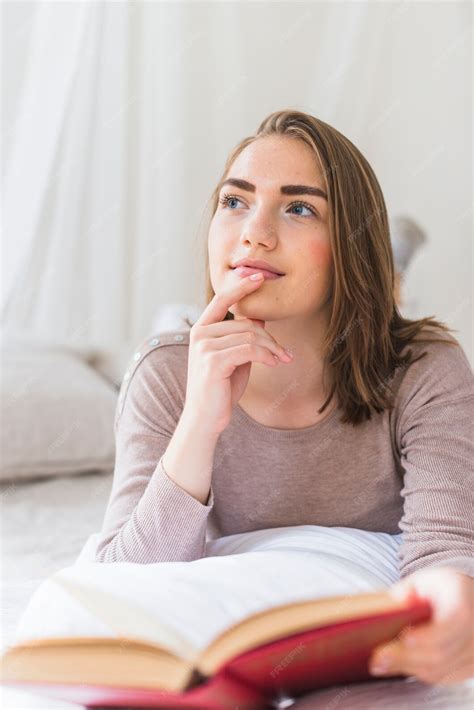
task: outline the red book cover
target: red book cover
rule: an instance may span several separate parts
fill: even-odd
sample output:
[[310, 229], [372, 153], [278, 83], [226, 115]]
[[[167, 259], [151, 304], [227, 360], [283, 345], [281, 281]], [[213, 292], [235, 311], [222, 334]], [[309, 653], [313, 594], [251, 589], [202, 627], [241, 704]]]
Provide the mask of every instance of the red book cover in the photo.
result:
[[431, 613], [429, 601], [415, 599], [409, 607], [363, 618], [335, 623], [326, 626], [297, 633], [262, 645], [235, 657], [220, 668], [212, 678], [205, 678], [196, 671], [193, 686], [182, 692], [176, 692], [80, 684], [22, 683], [2, 683], [11, 687], [92, 708], [181, 708], [209, 710], [254, 710], [272, 707], [272, 701], [281, 695], [297, 697], [311, 691], [337, 684], [375, 680], [368, 670], [368, 661], [375, 647], [396, 637], [404, 627], [429, 620]]

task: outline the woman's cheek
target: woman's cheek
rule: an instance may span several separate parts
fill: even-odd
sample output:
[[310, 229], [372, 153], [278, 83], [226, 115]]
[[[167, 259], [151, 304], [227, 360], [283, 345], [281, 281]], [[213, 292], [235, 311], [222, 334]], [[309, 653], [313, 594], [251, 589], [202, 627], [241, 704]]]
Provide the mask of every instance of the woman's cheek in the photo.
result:
[[210, 231], [208, 237], [208, 253], [210, 273], [211, 282], [215, 292], [216, 290], [216, 286], [221, 286], [224, 276], [224, 274], [230, 261], [229, 247], [228, 247], [223, 239], [219, 239], [219, 233], [214, 224]]
[[306, 254], [307, 258], [310, 258], [313, 264], [314, 264], [322, 270], [329, 270], [332, 259], [332, 253], [331, 246], [327, 241], [317, 240], [309, 244]]
[[333, 264], [332, 263], [332, 253], [330, 245], [320, 242], [314, 242], [306, 246], [304, 253], [300, 254], [301, 264], [304, 264], [304, 268], [307, 275], [305, 286], [312, 290], [320, 290], [323, 285], [329, 283], [331, 280]]

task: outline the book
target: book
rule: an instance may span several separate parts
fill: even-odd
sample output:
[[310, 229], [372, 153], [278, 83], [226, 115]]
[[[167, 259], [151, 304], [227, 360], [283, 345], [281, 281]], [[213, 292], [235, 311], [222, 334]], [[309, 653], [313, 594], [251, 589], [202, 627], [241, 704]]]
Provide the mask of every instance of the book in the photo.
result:
[[367, 667], [373, 648], [396, 637], [403, 628], [430, 620], [432, 610], [427, 600], [417, 599], [403, 603], [393, 598], [384, 586], [375, 584], [340, 557], [320, 550], [269, 548], [242, 553], [203, 558], [192, 562], [171, 562], [143, 565], [127, 563], [101, 564], [87, 563], [64, 568], [40, 584], [23, 615], [14, 643], [3, 652], [0, 663], [1, 684], [90, 707], [125, 707], [202, 708], [207, 710], [282, 707], [308, 692], [336, 684], [376, 680]]

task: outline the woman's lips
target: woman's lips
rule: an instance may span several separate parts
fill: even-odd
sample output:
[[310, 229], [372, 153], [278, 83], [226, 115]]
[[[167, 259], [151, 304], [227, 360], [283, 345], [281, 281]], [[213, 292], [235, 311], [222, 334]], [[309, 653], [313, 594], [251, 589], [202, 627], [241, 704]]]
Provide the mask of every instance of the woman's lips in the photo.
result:
[[268, 270], [245, 266], [240, 266], [232, 269], [237, 272], [239, 276], [244, 277], [248, 276], [254, 273], [258, 273], [260, 272], [264, 275], [264, 279], [268, 280], [277, 279], [284, 275], [282, 274], [277, 274]]

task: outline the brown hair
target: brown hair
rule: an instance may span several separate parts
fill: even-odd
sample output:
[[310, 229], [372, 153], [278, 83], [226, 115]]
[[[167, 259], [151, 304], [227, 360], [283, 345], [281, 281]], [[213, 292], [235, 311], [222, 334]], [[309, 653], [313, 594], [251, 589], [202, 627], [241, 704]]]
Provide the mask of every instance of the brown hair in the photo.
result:
[[[371, 409], [378, 413], [393, 408], [393, 392], [388, 384], [398, 369], [406, 367], [427, 355], [426, 351], [414, 358], [411, 350], [402, 355], [401, 350], [412, 342], [439, 342], [459, 346], [459, 342], [449, 333], [452, 329], [432, 316], [414, 320], [403, 317], [398, 310], [394, 295], [395, 279], [393, 257], [386, 206], [379, 183], [369, 163], [351, 141], [330, 125], [309, 114], [294, 110], [275, 111], [262, 121], [255, 134], [244, 138], [231, 152], [226, 161], [222, 177], [211, 196], [211, 220], [217, 208], [221, 181], [226, 178], [234, 161], [244, 148], [260, 137], [277, 134], [301, 139], [313, 149], [328, 198], [329, 229], [334, 263], [330, 321], [324, 344], [325, 366], [332, 368], [334, 385], [318, 413], [323, 412], [336, 394], [338, 405], [343, 411], [341, 422], [356, 425], [371, 419]], [[210, 278], [209, 257], [206, 249], [206, 305], [215, 295]], [[437, 331], [442, 338], [426, 338], [431, 330]], [[233, 319], [233, 314], [228, 312], [224, 320]]]

